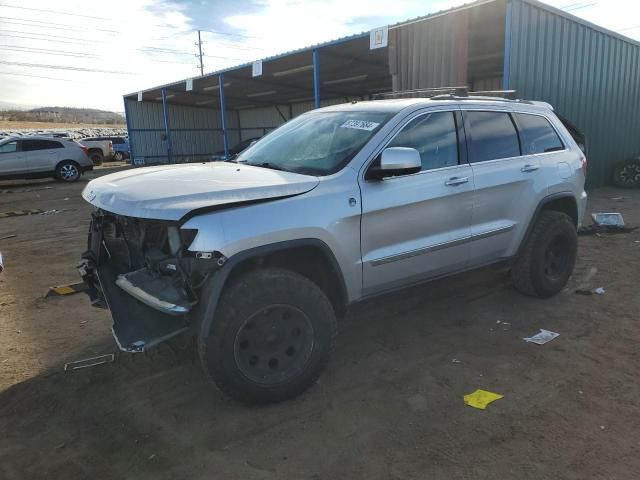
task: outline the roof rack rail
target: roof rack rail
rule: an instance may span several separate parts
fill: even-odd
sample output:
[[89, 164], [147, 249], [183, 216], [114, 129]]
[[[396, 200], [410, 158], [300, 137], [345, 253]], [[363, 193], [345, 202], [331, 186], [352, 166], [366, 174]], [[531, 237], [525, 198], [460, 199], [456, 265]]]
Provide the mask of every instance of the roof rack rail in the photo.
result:
[[391, 92], [378, 93], [373, 96], [373, 100], [393, 99], [404, 98], [431, 98], [435, 96], [448, 94], [453, 95], [453, 94], [462, 96], [467, 94], [469, 87], [467, 86], [456, 86], [454, 87], [447, 87], [429, 88], [415, 89]]
[[467, 99], [480, 100], [484, 99], [489, 100], [494, 100], [499, 99], [515, 101], [516, 90], [498, 90], [476, 91], [470, 91], [469, 86], [457, 86], [453, 87], [445, 87], [433, 88], [415, 89], [392, 92], [380, 93], [374, 95], [373, 100], [407, 98], [428, 98], [436, 100], [462, 100]]

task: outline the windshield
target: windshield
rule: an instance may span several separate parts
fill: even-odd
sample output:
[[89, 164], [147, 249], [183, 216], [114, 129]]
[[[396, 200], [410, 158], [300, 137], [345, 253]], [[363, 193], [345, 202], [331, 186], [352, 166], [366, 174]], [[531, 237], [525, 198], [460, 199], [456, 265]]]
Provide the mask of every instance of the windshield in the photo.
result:
[[280, 127], [243, 152], [237, 159], [238, 162], [299, 173], [323, 176], [337, 172], [344, 167], [389, 118], [391, 114], [379, 112], [351, 112], [314, 112], [296, 118]]

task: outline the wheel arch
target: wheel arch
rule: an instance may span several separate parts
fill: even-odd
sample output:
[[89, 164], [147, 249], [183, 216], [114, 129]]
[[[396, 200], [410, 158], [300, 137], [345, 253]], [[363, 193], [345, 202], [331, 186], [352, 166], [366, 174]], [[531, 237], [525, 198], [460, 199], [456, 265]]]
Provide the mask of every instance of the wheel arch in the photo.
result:
[[345, 280], [338, 261], [328, 245], [321, 240], [312, 238], [291, 240], [260, 246], [241, 252], [230, 257], [220, 269], [215, 272], [202, 288], [199, 295], [201, 299], [196, 308], [194, 322], [199, 343], [204, 340], [214, 318], [219, 299], [225, 289], [234, 279], [251, 270], [262, 266], [269, 267], [278, 267], [294, 271], [308, 278], [318, 285], [327, 294], [337, 314], [344, 313], [348, 304], [348, 296]]
[[578, 215], [578, 206], [576, 198], [572, 192], [562, 192], [550, 195], [542, 199], [538, 204], [520, 244], [518, 251], [518, 255], [520, 255], [530, 236], [534, 226], [538, 220], [541, 213], [548, 210], [561, 212], [567, 214], [572, 220], [575, 227], [577, 228], [579, 222]]

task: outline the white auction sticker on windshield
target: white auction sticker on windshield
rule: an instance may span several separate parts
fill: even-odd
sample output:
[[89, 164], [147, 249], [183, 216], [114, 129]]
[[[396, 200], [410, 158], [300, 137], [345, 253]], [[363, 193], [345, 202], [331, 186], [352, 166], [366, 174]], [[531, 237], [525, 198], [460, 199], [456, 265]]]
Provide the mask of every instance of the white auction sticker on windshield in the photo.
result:
[[380, 123], [362, 120], [346, 120], [341, 126], [341, 128], [346, 128], [363, 130], [370, 131], [374, 130]]

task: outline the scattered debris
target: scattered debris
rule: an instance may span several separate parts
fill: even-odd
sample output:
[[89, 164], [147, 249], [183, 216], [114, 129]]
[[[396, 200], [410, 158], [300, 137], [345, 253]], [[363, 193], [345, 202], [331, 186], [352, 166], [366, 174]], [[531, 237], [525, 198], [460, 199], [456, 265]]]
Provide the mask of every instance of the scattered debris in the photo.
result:
[[115, 353], [108, 354], [89, 358], [77, 361], [66, 363], [64, 367], [64, 371], [74, 370], [86, 368], [108, 363], [111, 363], [115, 361]]
[[619, 201], [623, 200], [624, 197], [620, 197], [622, 196], [618, 197], [614, 197], [610, 199], [614, 201]]
[[462, 361], [458, 359], [454, 358], [452, 359], [452, 363], [457, 364], [463, 363], [462, 362]]
[[625, 227], [624, 220], [621, 213], [594, 213], [591, 215], [593, 221], [595, 225], [604, 226]]
[[575, 292], [577, 294], [588, 296], [592, 295], [593, 293], [591, 290], [587, 289], [576, 289]]
[[597, 287], [599, 288], [594, 289], [594, 293], [599, 295], [603, 295], [605, 293], [605, 289], [601, 287]]
[[485, 410], [489, 404], [495, 401], [503, 398], [503, 395], [479, 389], [470, 394], [464, 395], [464, 400], [465, 404], [474, 408]]
[[42, 213], [42, 210], [38, 209], [26, 209], [28, 210], [23, 210], [8, 212], [0, 213], [0, 218], [7, 218], [21, 216], [36, 214], [38, 214]]
[[0, 251], [0, 274], [4, 269], [4, 267], [2, 254]]
[[554, 332], [543, 329], [540, 329], [539, 333], [531, 337], [527, 337], [523, 338], [524, 341], [541, 345], [545, 344], [559, 336], [559, 334]]
[[18, 236], [15, 234], [11, 234], [13, 235], [8, 235], [0, 238], [0, 240], [4, 240], [14, 238]]
[[50, 287], [45, 294], [43, 298], [47, 298], [55, 296], [60, 296], [69, 295], [85, 291], [88, 289], [87, 285], [83, 282], [80, 282], [72, 284]]

